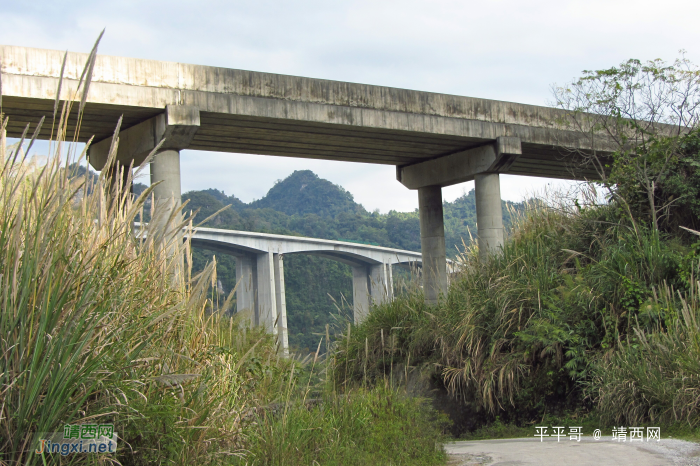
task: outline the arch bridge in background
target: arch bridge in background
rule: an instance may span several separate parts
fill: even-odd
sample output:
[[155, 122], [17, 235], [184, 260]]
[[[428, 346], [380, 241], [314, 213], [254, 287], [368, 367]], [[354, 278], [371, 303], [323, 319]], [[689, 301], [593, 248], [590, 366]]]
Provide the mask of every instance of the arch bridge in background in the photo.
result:
[[196, 228], [190, 238], [192, 246], [204, 248], [236, 257], [237, 303], [237, 313], [249, 312], [251, 325], [262, 325], [279, 339], [283, 352], [288, 353], [288, 340], [283, 258], [289, 254], [309, 254], [334, 260], [351, 266], [353, 274], [353, 310], [355, 324], [365, 318], [371, 305], [393, 300], [393, 287], [392, 266], [422, 267], [422, 253], [377, 246], [333, 240], [211, 228]]

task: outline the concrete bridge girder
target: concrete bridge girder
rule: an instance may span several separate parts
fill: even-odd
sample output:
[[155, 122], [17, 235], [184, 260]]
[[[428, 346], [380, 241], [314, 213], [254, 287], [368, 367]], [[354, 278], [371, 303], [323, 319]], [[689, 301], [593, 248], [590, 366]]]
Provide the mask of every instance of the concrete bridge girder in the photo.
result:
[[303, 253], [308, 254], [324, 254], [345, 259], [352, 262], [372, 264], [409, 262], [421, 259], [420, 253], [357, 243], [350, 243], [340, 241], [252, 232], [209, 228], [198, 228], [196, 233], [192, 240], [202, 244], [207, 243], [213, 246], [229, 247], [252, 253], [264, 253], [271, 250], [281, 254]]
[[288, 353], [288, 338], [283, 259], [285, 255], [298, 254], [308, 254], [335, 260], [351, 266], [353, 275], [353, 310], [355, 323], [361, 322], [367, 315], [372, 305], [393, 300], [393, 283], [392, 264], [410, 266], [422, 263], [420, 253], [373, 246], [318, 239], [229, 230], [197, 228], [191, 238], [192, 244], [236, 257], [237, 295], [237, 312], [246, 317], [250, 325], [262, 325], [271, 333], [277, 336], [284, 351]]

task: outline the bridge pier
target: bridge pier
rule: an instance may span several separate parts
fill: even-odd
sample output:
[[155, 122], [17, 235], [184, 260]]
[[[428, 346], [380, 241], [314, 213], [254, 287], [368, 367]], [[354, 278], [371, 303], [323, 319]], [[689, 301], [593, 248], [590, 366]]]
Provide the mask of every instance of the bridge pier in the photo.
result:
[[475, 188], [479, 254], [482, 259], [488, 256], [489, 251], [493, 251], [502, 247], [504, 243], [504, 235], [502, 215], [502, 204], [500, 192], [500, 182], [498, 173], [490, 173], [488, 174], [479, 174], [475, 176]]
[[373, 303], [379, 304], [391, 301], [393, 298], [393, 279], [391, 267], [391, 264], [385, 263], [374, 265], [369, 266], [369, 273], [370, 293]]
[[272, 252], [271, 252], [256, 255], [256, 261], [257, 289], [256, 289], [258, 325], [262, 326], [270, 333], [277, 336], [278, 332], [277, 323], [277, 300], [274, 257]]
[[441, 190], [441, 186], [427, 186], [418, 189], [420, 226], [422, 258], [422, 265], [423, 286], [426, 303], [433, 305], [438, 303], [440, 295], [446, 295], [447, 289], [446, 255], [444, 231], [444, 222]]
[[391, 301], [393, 298], [393, 279], [392, 275], [391, 264], [387, 263], [382, 263], [371, 265], [360, 265], [352, 266], [353, 276], [353, 315], [355, 324], [361, 323], [367, 316], [372, 304], [379, 304]]
[[255, 326], [262, 326], [269, 332], [277, 337], [281, 348], [285, 356], [289, 354], [283, 255], [271, 252], [245, 255], [236, 255], [236, 278], [238, 283], [236, 291], [237, 305], [237, 313], [241, 313], [246, 325]]
[[169, 211], [181, 205], [181, 183], [180, 160], [180, 154], [179, 150], [166, 150], [157, 153], [151, 163], [150, 170], [151, 185], [159, 183], [153, 190], [154, 202], [153, 210], [158, 210], [167, 206]]
[[286, 300], [284, 274], [284, 262], [282, 254], [273, 254], [276, 300], [276, 304], [278, 316], [277, 321], [278, 336], [283, 353], [285, 357], [289, 355], [288, 333], [287, 322]]
[[180, 151], [188, 147], [200, 127], [200, 113], [198, 107], [186, 105], [166, 105], [164, 111], [158, 115], [128, 128], [120, 132], [117, 153], [112, 166], [107, 166], [112, 145], [112, 137], [108, 137], [90, 146], [88, 160], [95, 170], [108, 170], [118, 174], [120, 166], [128, 167], [137, 166], [144, 162], [153, 150], [159, 149], [151, 164], [151, 184], [159, 183], [153, 190], [154, 202], [152, 206], [150, 231], [162, 237], [167, 248], [166, 253], [169, 259], [174, 261], [172, 271], [175, 282], [183, 279], [184, 257], [179, 251], [182, 237], [181, 229], [173, 230], [182, 222], [181, 214], [177, 213], [171, 221], [171, 214], [181, 206]]
[[367, 265], [352, 266], [353, 278], [353, 305], [354, 323], [358, 324], [365, 319], [369, 312], [371, 302], [370, 299], [370, 292]]
[[253, 257], [249, 256], [236, 256], [236, 274], [237, 286], [236, 291], [237, 309], [237, 313], [244, 315], [245, 323], [251, 327], [257, 325], [257, 321], [255, 313], [255, 288], [254, 265]]
[[477, 227], [479, 251], [481, 258], [486, 257], [488, 253], [502, 247], [504, 242], [499, 173], [507, 172], [522, 153], [521, 138], [500, 136], [492, 143], [415, 164], [397, 167], [397, 179], [408, 188], [418, 190], [421, 234], [421, 244], [423, 259], [423, 284], [426, 303], [433, 304], [437, 303], [439, 296], [447, 293], [447, 284], [441, 188], [475, 179], [475, 190], [477, 213]]
[[[184, 256], [176, 251], [182, 243], [182, 233], [180, 227], [182, 220], [182, 215], [179, 211], [181, 204], [181, 189], [180, 154], [178, 150], [165, 150], [156, 154], [150, 166], [151, 185], [158, 183], [153, 190], [153, 204], [151, 208], [151, 225], [156, 227], [155, 231], [161, 230], [166, 244], [171, 244], [168, 254], [173, 260], [177, 261], [174, 268], [174, 276], [180, 276], [184, 266]], [[172, 235], [176, 235], [177, 239], [172, 244]]]

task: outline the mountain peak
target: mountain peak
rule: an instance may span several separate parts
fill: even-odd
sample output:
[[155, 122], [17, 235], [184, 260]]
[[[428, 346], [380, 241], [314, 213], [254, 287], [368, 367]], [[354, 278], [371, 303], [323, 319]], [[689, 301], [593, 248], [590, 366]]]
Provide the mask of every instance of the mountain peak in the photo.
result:
[[333, 217], [342, 212], [364, 212], [364, 208], [355, 202], [352, 195], [343, 188], [327, 180], [320, 178], [310, 170], [297, 170], [283, 180], [278, 180], [265, 197], [250, 204], [253, 208], [271, 208], [289, 215], [296, 215], [316, 214], [323, 217]]

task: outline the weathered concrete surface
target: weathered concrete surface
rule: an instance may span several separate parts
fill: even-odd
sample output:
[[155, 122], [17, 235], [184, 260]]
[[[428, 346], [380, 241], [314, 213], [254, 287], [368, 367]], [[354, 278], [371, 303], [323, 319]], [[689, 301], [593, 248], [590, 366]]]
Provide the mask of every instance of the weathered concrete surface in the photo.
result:
[[254, 260], [254, 256], [245, 254], [236, 256], [236, 269], [237, 287], [236, 291], [237, 305], [237, 313], [242, 314], [246, 313], [246, 323], [251, 326], [257, 325], [255, 313], [255, 289]]
[[519, 138], [507, 137], [499, 137], [495, 144], [488, 144], [475, 148], [427, 161], [401, 167], [397, 167], [397, 180], [410, 189], [417, 189], [429, 186], [437, 186], [444, 187], [468, 181], [474, 180], [476, 175], [484, 173], [506, 173], [522, 153], [521, 142]]
[[500, 192], [500, 181], [498, 173], [490, 173], [486, 174], [478, 174], [475, 178], [475, 191], [478, 237], [479, 253], [483, 259], [489, 251], [494, 251], [503, 246], [504, 242], [504, 233], [502, 215], [502, 204]]
[[257, 289], [256, 287], [257, 313], [259, 317], [259, 325], [275, 336], [278, 336], [278, 323], [277, 296], [275, 274], [274, 254], [271, 252], [256, 255]]
[[370, 289], [370, 293], [374, 302], [378, 304], [388, 302], [393, 299], [393, 280], [391, 264], [392, 263], [386, 262], [384, 263], [370, 266], [369, 275]]
[[446, 296], [448, 286], [447, 282], [446, 251], [444, 231], [444, 221], [441, 188], [437, 186], [429, 186], [418, 189], [420, 231], [423, 266], [423, 286], [426, 304], [437, 304], [440, 296]]
[[284, 272], [284, 268], [283, 255], [279, 254], [274, 254], [273, 258], [274, 262], [274, 274], [276, 298], [276, 304], [278, 315], [277, 322], [278, 334], [280, 338], [280, 342], [284, 356], [289, 356], [288, 329], [287, 322], [286, 299]]
[[451, 458], [448, 464], [452, 466], [493, 465], [527, 465], [550, 466], [570, 465], [585, 466], [619, 466], [623, 465], [644, 466], [687, 465], [700, 465], [700, 446], [694, 443], [671, 439], [663, 439], [659, 442], [615, 442], [609, 437], [604, 437], [597, 441], [590, 437], [583, 437], [581, 442], [571, 441], [566, 437], [559, 442], [548, 438], [542, 442], [535, 438], [474, 441], [461, 441], [447, 444], [446, 449]]
[[154, 198], [158, 209], [160, 204], [169, 204], [178, 207], [181, 203], [181, 182], [180, 159], [179, 151], [173, 150], [168, 150], [157, 153], [154, 158], [150, 169], [151, 185], [159, 183], [153, 190]]
[[[562, 178], [596, 178], [595, 170], [574, 169], [569, 149], [591, 150], [591, 143], [584, 134], [562, 129], [568, 113], [557, 109], [490, 100], [350, 83], [213, 67], [100, 55], [97, 60], [79, 137], [83, 142], [95, 134], [95, 141], [106, 139], [113, 133], [118, 117], [124, 115], [123, 127], [127, 128], [161, 114], [168, 105], [189, 105], [200, 109], [201, 125], [188, 148], [192, 149], [263, 154], [399, 165], [408, 165], [491, 143], [500, 137], [518, 137], [522, 142], [522, 154], [509, 169], [509, 173]], [[3, 80], [3, 110], [11, 118], [7, 136], [18, 137], [27, 122], [37, 122], [41, 116], [51, 115], [64, 52], [13, 46], [0, 46]], [[61, 97], [66, 100], [74, 91], [88, 55], [69, 52]], [[609, 148], [603, 140], [594, 143], [599, 150]], [[46, 125], [40, 137], [48, 138], [51, 125]], [[69, 121], [76, 125], [75, 108]]]
[[352, 266], [353, 280], [353, 320], [355, 324], [358, 324], [366, 318], [369, 312], [371, 303], [370, 288], [368, 277], [368, 265]]
[[[200, 113], [197, 107], [181, 105], [168, 105], [163, 113], [131, 127], [120, 132], [116, 160], [127, 166], [131, 163], [135, 167], [140, 165], [157, 145], [161, 143], [159, 151], [172, 150], [178, 151], [189, 147], [193, 138], [200, 126]], [[89, 152], [89, 161], [95, 170], [102, 170], [108, 158], [113, 137], [91, 144]]]

